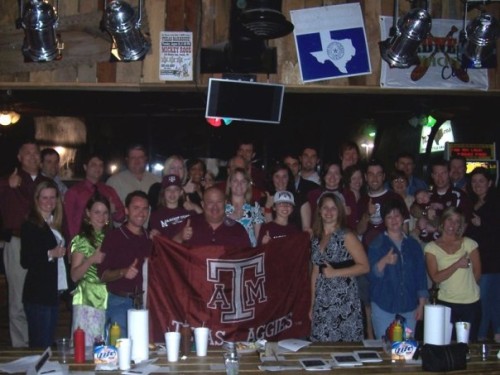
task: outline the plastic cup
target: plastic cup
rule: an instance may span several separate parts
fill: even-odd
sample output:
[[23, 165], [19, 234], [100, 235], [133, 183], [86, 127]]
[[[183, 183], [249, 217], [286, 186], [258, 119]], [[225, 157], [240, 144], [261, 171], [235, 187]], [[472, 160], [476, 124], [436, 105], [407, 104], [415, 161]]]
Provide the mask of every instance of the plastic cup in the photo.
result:
[[165, 339], [167, 350], [167, 356], [168, 362], [177, 362], [179, 358], [179, 354], [180, 342], [181, 335], [180, 332], [166, 332], [165, 335]]
[[61, 338], [56, 341], [59, 358], [61, 363], [68, 363], [71, 353], [70, 354], [71, 348], [71, 340], [68, 338]]
[[131, 339], [129, 338], [121, 338], [116, 340], [116, 346], [118, 350], [118, 361], [119, 369], [122, 370], [129, 370], [131, 367]]
[[194, 329], [195, 342], [196, 348], [196, 352], [197, 356], [206, 356], [207, 354], [208, 340], [209, 329], [206, 327], [199, 327]]
[[455, 325], [456, 334], [456, 338], [458, 343], [463, 343], [468, 344], [469, 340], [469, 336], [471, 325], [469, 322], [456, 322]]

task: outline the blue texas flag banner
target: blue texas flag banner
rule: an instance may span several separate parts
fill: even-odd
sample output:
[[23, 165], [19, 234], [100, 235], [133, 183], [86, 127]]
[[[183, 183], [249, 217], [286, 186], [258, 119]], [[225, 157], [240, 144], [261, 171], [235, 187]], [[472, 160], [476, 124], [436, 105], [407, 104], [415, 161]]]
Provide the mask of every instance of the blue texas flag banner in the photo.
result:
[[298, 58], [302, 79], [305, 82], [315, 81], [369, 74], [371, 73], [371, 68], [363, 19], [359, 3], [353, 3], [295, 10], [290, 11], [293, 24]]
[[192, 327], [206, 326], [211, 330], [209, 341], [210, 345], [222, 345], [224, 341], [253, 341], [259, 339], [266, 339], [276, 341], [287, 338], [306, 337], [310, 331], [309, 311], [311, 302], [309, 269], [310, 243], [309, 236], [303, 232], [299, 234], [271, 241], [267, 244], [255, 248], [237, 249], [218, 246], [208, 246], [193, 248], [187, 248], [160, 235], [154, 238], [154, 250], [148, 264], [148, 308], [150, 315], [150, 336], [157, 342], [164, 342], [164, 332], [177, 330], [181, 324], [187, 323]]

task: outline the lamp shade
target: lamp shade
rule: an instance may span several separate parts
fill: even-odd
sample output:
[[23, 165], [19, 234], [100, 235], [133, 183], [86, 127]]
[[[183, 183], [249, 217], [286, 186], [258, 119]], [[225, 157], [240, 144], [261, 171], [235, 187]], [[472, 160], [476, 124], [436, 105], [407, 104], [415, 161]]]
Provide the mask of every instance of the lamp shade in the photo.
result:
[[142, 59], [147, 53], [151, 45], [149, 40], [143, 35], [140, 29], [140, 19], [136, 14], [134, 10], [127, 2], [118, 0], [112, 0], [106, 7], [102, 23], [104, 28], [111, 36], [116, 47], [119, 58], [124, 61], [134, 61]]
[[407, 68], [412, 65], [419, 64], [419, 59], [417, 54], [417, 50], [422, 41], [426, 38], [432, 27], [432, 20], [427, 10], [415, 8], [411, 10], [402, 18], [398, 22], [396, 35], [380, 43], [380, 48], [381, 56], [391, 67], [402, 68]]
[[496, 40], [499, 35], [499, 25], [497, 20], [489, 13], [482, 13], [480, 16], [470, 22], [466, 28], [466, 32], [467, 38], [464, 49], [464, 54], [472, 63], [474, 67], [478, 68], [482, 67], [485, 61], [492, 55], [495, 50], [496, 44]]
[[25, 32], [25, 37], [22, 49], [24, 56], [28, 59], [35, 62], [41, 62], [54, 60], [60, 56], [60, 51], [58, 48], [58, 42], [55, 29], [58, 27], [58, 18], [56, 10], [48, 2], [40, 0], [31, 0], [27, 5], [21, 17], [21, 26]]
[[0, 113], [0, 125], [5, 126], [6, 126], [17, 123], [18, 122], [20, 118], [20, 114], [14, 111], [5, 110], [1, 110]]

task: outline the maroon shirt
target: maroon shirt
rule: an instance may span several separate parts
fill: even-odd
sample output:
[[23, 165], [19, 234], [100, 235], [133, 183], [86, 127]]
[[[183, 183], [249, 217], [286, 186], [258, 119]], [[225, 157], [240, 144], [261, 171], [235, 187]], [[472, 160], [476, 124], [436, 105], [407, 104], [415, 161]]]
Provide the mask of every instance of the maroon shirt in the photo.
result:
[[271, 239], [277, 239], [286, 237], [300, 232], [296, 225], [289, 223], [286, 225], [281, 225], [273, 221], [265, 223], [261, 226], [261, 228], [259, 233], [258, 244], [262, 244], [262, 239], [268, 231]]
[[186, 220], [192, 216], [196, 212], [187, 210], [182, 207], [180, 207], [173, 209], [162, 206], [157, 209], [151, 213], [149, 224], [151, 229], [155, 229], [159, 231], [162, 235], [172, 238], [180, 232], [180, 231], [185, 225]]
[[345, 201], [346, 208], [348, 207], [350, 210], [350, 214], [346, 215], [346, 223], [347, 227], [354, 231], [356, 231], [359, 222], [361, 217], [360, 200], [356, 201], [356, 197], [352, 190], [345, 188], [342, 193], [344, 197]]
[[323, 187], [319, 187], [319, 188], [309, 191], [307, 195], [307, 201], [309, 202], [311, 209], [311, 215], [312, 221], [314, 221], [316, 210], [317, 209], [320, 197], [325, 193], [331, 193], [335, 194], [339, 197], [344, 200], [342, 193], [342, 192], [337, 189], [332, 190]]
[[114, 208], [114, 212], [110, 213], [112, 217], [113, 221], [121, 223], [126, 219], [125, 208], [114, 188], [101, 182], [97, 182], [95, 185], [90, 181], [86, 179], [72, 186], [66, 193], [64, 201], [64, 210], [66, 223], [67, 237], [69, 241], [77, 234], [80, 232], [82, 221], [84, 217], [86, 206], [89, 200], [96, 191], [107, 199]]
[[236, 221], [226, 217], [221, 225], [214, 230], [207, 222], [203, 214], [199, 214], [191, 217], [191, 225], [193, 230], [193, 234], [190, 240], [184, 242], [184, 244], [191, 247], [202, 246], [216, 245], [220, 246], [237, 247], [243, 248], [247, 247], [251, 247], [249, 237], [244, 227]]
[[26, 219], [34, 203], [34, 193], [38, 184], [44, 181], [51, 181], [51, 179], [43, 176], [39, 173], [33, 181], [32, 176], [22, 169], [18, 169], [18, 174], [21, 178], [21, 186], [14, 188], [9, 187], [9, 176], [3, 177], [0, 181], [0, 210], [1, 220], [3, 224], [3, 228], [11, 234], [16, 236], [20, 236], [21, 225]]
[[468, 195], [462, 190], [450, 187], [444, 194], [441, 194], [436, 191], [431, 191], [430, 203], [438, 203], [442, 205], [443, 209], [436, 212], [438, 217], [440, 217], [445, 209], [452, 206], [460, 209], [463, 213], [467, 222], [469, 223], [472, 217], [473, 206], [471, 201]]
[[107, 233], [102, 243], [101, 250], [105, 255], [102, 263], [97, 265], [98, 276], [101, 278], [105, 270], [114, 270], [124, 268], [128, 268], [137, 258], [138, 262], [136, 267], [139, 271], [137, 275], [134, 279], [127, 279], [124, 277], [117, 280], [106, 283], [108, 292], [116, 294], [127, 293], [133, 293], [137, 291], [142, 291], [143, 280], [142, 269], [145, 258], [150, 256], [152, 249], [152, 242], [144, 228], [140, 235], [134, 235], [127, 227], [125, 223], [120, 227], [112, 230]]

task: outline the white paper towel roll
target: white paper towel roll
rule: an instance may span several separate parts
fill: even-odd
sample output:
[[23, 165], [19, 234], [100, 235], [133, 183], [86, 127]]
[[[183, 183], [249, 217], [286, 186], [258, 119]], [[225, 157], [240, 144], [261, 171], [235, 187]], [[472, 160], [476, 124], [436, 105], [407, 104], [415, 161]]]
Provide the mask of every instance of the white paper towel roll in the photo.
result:
[[424, 343], [438, 345], [445, 345], [450, 344], [453, 324], [450, 322], [451, 314], [451, 309], [448, 307], [440, 305], [426, 305], [424, 308]]
[[127, 313], [128, 335], [132, 342], [131, 359], [136, 363], [149, 359], [149, 319], [148, 310], [144, 309], [141, 310], [129, 309]]

